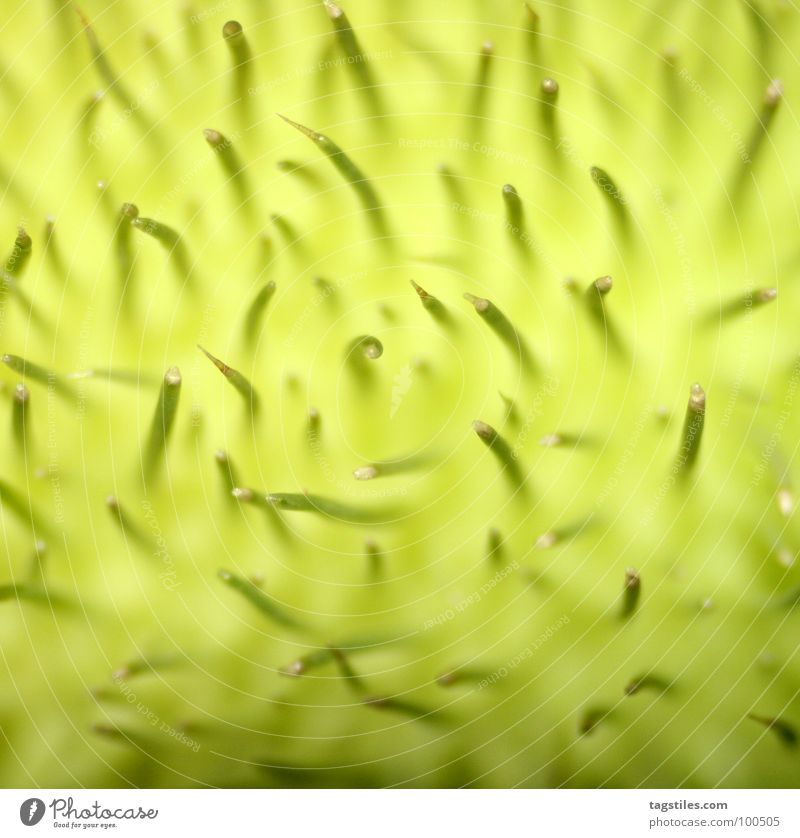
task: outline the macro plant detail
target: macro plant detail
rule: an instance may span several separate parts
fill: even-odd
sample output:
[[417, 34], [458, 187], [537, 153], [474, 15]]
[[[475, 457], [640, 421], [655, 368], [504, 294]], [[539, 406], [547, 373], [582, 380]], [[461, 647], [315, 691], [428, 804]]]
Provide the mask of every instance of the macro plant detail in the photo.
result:
[[0, 287], [0, 387], [8, 416], [0, 482], [3, 559], [0, 568], [0, 781], [4, 786], [171, 787], [796, 787], [800, 722], [798, 512], [797, 190], [798, 8], [783, 0], [690, 3], [494, 2], [205, 2], [18, 0], [0, 24], [0, 94], [6, 114], [0, 158], [0, 236], [6, 240]]

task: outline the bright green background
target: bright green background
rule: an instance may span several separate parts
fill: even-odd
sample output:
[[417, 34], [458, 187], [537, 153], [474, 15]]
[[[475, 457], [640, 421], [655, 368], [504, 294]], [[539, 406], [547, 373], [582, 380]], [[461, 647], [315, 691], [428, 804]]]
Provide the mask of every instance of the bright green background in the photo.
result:
[[[8, 786], [263, 785], [796, 786], [797, 752], [748, 713], [800, 725], [797, 617], [784, 598], [797, 588], [798, 515], [781, 515], [776, 492], [793, 489], [797, 433], [797, 118], [799, 10], [790, 2], [536, 2], [540, 34], [531, 33], [521, 2], [349, 2], [346, 7], [367, 61], [348, 65], [320, 2], [83, 3], [84, 11], [121, 83], [82, 119], [92, 93], [105, 88], [72, 3], [13, 2], [1, 25], [0, 235], [10, 251], [20, 223], [33, 237], [33, 256], [16, 292], [4, 286], [0, 347], [64, 376], [87, 367], [132, 372], [134, 383], [76, 380], [68, 397], [29, 377], [29, 438], [23, 450], [11, 429], [13, 370], [1, 370], [8, 429], [2, 453], [2, 554], [0, 587], [0, 783]], [[282, 531], [263, 509], [230, 501], [214, 459], [215, 449], [228, 450], [243, 485], [264, 492], [305, 490], [370, 509], [384, 522], [361, 527], [303, 513], [282, 513]], [[113, 240], [121, 202], [179, 230], [194, 264], [186, 285], [158, 243], [133, 230], [136, 270], [123, 300]], [[318, 150], [277, 112], [331, 136], [365, 172], [386, 205], [392, 241], [376, 239], [354, 192]], [[140, 461], [164, 371], [175, 364], [184, 375], [177, 422], [161, 472], [144, 484]], [[700, 458], [689, 480], [671, 480], [690, 384], [696, 380], [709, 396]], [[537, 369], [525, 371], [463, 298], [464, 291], [489, 298], [507, 314], [532, 350]], [[250, 578], [313, 631], [305, 635], [270, 621], [216, 576], [221, 567]], [[329, 662], [296, 679], [278, 671], [311, 648], [355, 640], [369, 647], [347, 656], [364, 689]], [[255, 195], [248, 213], [202, 136], [209, 126], [232, 138]], [[516, 492], [470, 427], [477, 417], [495, 426], [519, 455], [528, 493]], [[615, 279], [606, 310], [625, 348], [609, 348], [581, 293], [565, 292], [566, 276], [581, 289], [604, 273]], [[222, 27], [231, 18], [241, 20], [254, 56], [247, 91], [238, 103]], [[253, 422], [240, 396], [195, 348], [198, 342], [243, 373], [258, 390], [263, 410]], [[627, 198], [632, 234], [623, 237], [587, 170], [605, 167]], [[348, 342], [365, 332], [380, 337], [385, 350], [364, 381], [344, 362]], [[518, 189], [534, 248], [519, 248], [505, 228], [502, 184]], [[416, 453], [426, 458], [416, 469], [363, 484], [352, 479], [354, 467]], [[787, 92], [749, 164], [740, 158], [757, 133], [764, 89], [777, 76]], [[277, 285], [256, 341], [248, 345], [241, 328], [254, 294], [270, 279]], [[629, 565], [640, 571], [643, 595], [633, 619], [619, 619], [622, 580]], [[774, 285], [777, 302], [720, 319], [720, 304]], [[410, 278], [444, 301], [452, 320], [445, 328], [419, 305]], [[125, 536], [103, 502], [114, 493], [147, 542]], [[549, 137], [538, 86], [547, 75], [561, 86]], [[624, 685], [649, 671], [673, 685], [625, 697]], [[580, 444], [545, 449], [537, 440], [552, 432], [582, 435]], [[494, 526], [506, 539], [502, 556], [486, 560], [487, 533]], [[321, 412], [321, 440], [309, 446], [306, 430], [311, 405]], [[365, 555], [365, 539], [375, 539], [384, 555], [377, 577]], [[60, 260], [43, 247], [44, 218], [51, 213]], [[578, 733], [586, 712], [612, 711], [588, 736]], [[493, 45], [485, 87], [475, 87], [485, 41]], [[144, 658], [153, 669], [114, 680], [112, 672]], [[33, 545], [45, 541], [43, 602]], [[466, 677], [446, 689], [435, 678], [461, 666]], [[535, 550], [538, 536], [564, 530], [554, 548]], [[392, 696], [394, 707], [365, 706], [364, 696]], [[336, 289], [327, 297], [312, 280], [320, 275]], [[275, 166], [287, 158], [303, 165], [295, 174]], [[481, 676], [507, 672], [482, 690]], [[510, 416], [498, 390], [517, 405]]]

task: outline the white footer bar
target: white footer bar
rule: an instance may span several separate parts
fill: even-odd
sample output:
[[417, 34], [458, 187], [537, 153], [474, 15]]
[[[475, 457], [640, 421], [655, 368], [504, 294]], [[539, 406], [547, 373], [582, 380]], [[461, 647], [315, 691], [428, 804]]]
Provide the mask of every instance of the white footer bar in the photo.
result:
[[324, 836], [328, 838], [427, 838], [434, 836], [497, 838], [572, 836], [627, 838], [646, 836], [800, 836], [800, 792], [793, 790], [680, 791], [666, 790], [278, 790], [0, 790], [0, 836], [80, 833], [163, 836], [202, 835], [247, 836]]

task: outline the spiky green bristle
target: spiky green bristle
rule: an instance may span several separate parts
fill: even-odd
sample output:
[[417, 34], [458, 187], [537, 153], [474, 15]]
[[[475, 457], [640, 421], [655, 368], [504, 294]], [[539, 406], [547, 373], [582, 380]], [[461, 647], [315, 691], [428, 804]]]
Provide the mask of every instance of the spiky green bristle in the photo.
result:
[[781, 0], [707, 0], [699, 4], [424, 0], [297, 4], [288, 0], [180, 3], [32, 0], [14, 3], [0, 26], [0, 93], [6, 113], [0, 150], [0, 231], [6, 246], [0, 319], [6, 425], [0, 482], [4, 560], [0, 572], [0, 784], [30, 786], [797, 786], [799, 523], [797, 519], [797, 188], [798, 10]]

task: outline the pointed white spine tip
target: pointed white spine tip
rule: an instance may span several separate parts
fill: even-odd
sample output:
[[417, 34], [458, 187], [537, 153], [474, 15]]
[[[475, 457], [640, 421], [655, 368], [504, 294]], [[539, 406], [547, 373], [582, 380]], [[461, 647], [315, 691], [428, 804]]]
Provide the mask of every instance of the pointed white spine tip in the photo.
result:
[[362, 481], [374, 479], [379, 475], [379, 469], [373, 465], [368, 465], [366, 466], [360, 467], [354, 470], [353, 475], [356, 480], [362, 480]]
[[243, 30], [241, 23], [235, 20], [229, 20], [224, 25], [222, 30], [223, 36], [227, 39], [236, 37], [242, 34]]
[[287, 665], [281, 670], [284, 675], [291, 677], [300, 677], [305, 671], [306, 667], [302, 660], [298, 659]]
[[556, 433], [546, 435], [539, 440], [539, 445], [543, 447], [557, 447], [561, 445], [563, 441], [562, 437]]
[[700, 383], [694, 383], [691, 387], [689, 404], [692, 409], [699, 411], [705, 408], [706, 402], [706, 394]]
[[168, 386], [180, 386], [182, 379], [178, 367], [172, 366], [166, 372], [164, 380]]
[[764, 100], [766, 106], [773, 108], [776, 107], [783, 97], [784, 91], [782, 82], [778, 79], [773, 79], [766, 88]]
[[490, 303], [488, 299], [478, 297], [469, 293], [465, 292], [463, 298], [472, 304], [478, 312], [484, 312], [488, 310]]
[[430, 296], [427, 291], [412, 279], [409, 281], [413, 288], [421, 299], [426, 299]]
[[276, 113], [282, 120], [302, 133], [316, 143], [321, 143], [327, 140], [326, 136], [295, 121], [280, 113]]
[[768, 288], [764, 288], [757, 290], [754, 294], [755, 300], [758, 302], [768, 302], [777, 298], [777, 288], [770, 287]]
[[344, 13], [342, 9], [335, 3], [330, 0], [323, 0], [323, 4], [327, 13], [331, 20], [335, 21], [341, 19]]
[[373, 335], [363, 335], [354, 339], [349, 345], [349, 352], [353, 352], [355, 357], [360, 356], [369, 360], [376, 360], [382, 356], [384, 349], [383, 345], [379, 339]]
[[794, 508], [794, 499], [791, 491], [787, 488], [783, 488], [778, 491], [777, 498], [778, 507], [781, 513], [784, 517], [788, 517], [791, 515]]
[[486, 423], [480, 420], [474, 420], [472, 424], [472, 428], [480, 438], [489, 441], [493, 439], [495, 435], [494, 429]]
[[236, 487], [231, 492], [232, 496], [237, 500], [243, 503], [248, 503], [252, 501], [254, 497], [254, 494], [252, 490], [248, 488]]
[[554, 546], [558, 540], [557, 534], [553, 531], [549, 531], [540, 535], [536, 540], [535, 545], [535, 549], [540, 550], [548, 549]]
[[598, 278], [594, 283], [595, 287], [600, 294], [604, 295], [610, 292], [613, 286], [613, 280], [611, 276], [606, 275]]
[[544, 94], [548, 96], [555, 96], [559, 91], [559, 86], [557, 81], [551, 78], [544, 78], [541, 83], [541, 89]]

